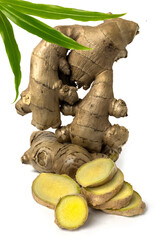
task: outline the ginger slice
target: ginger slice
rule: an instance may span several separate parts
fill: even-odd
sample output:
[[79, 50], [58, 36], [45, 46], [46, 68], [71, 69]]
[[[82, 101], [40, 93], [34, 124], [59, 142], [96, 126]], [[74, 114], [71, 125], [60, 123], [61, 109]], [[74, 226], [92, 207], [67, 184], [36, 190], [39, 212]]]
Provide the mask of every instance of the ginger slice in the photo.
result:
[[55, 210], [55, 222], [59, 227], [71, 230], [76, 229], [83, 225], [87, 219], [88, 215], [88, 208], [86, 200], [82, 196], [78, 194], [79, 195], [71, 194], [73, 195], [68, 195], [61, 198], [57, 204]]
[[96, 187], [92, 187], [82, 188], [82, 192], [86, 198], [89, 204], [93, 206], [100, 205], [111, 199], [113, 197], [120, 191], [123, 185], [124, 181], [124, 176], [121, 170], [119, 168], [117, 172], [115, 175], [112, 179], [112, 180], [100, 186]]
[[141, 197], [138, 193], [134, 191], [133, 194], [132, 198], [129, 204], [125, 207], [117, 210], [109, 209], [104, 209], [103, 211], [106, 213], [118, 215], [125, 216], [133, 216], [141, 214], [144, 212], [146, 206], [144, 202], [143, 202]]
[[107, 182], [112, 179], [112, 178], [115, 174], [117, 172], [117, 168], [115, 164], [111, 159], [107, 158], [100, 158], [84, 164], [77, 170], [76, 175], [76, 179], [79, 184], [84, 187], [92, 187], [99, 186]]
[[95, 207], [97, 209], [102, 209], [100, 210], [109, 209], [119, 209], [125, 207], [129, 204], [131, 199], [133, 195], [133, 190], [132, 185], [127, 182], [124, 182], [124, 183], [120, 191], [112, 198], [108, 201], [107, 201], [104, 203]]
[[32, 188], [32, 193], [33, 197], [36, 201], [42, 205], [46, 206], [52, 209], [54, 209], [59, 199], [64, 196], [70, 194], [76, 194], [80, 193], [80, 188], [79, 186], [73, 179], [66, 175], [61, 175], [50, 173], [42, 173], [38, 175], [38, 177], [33, 181]]

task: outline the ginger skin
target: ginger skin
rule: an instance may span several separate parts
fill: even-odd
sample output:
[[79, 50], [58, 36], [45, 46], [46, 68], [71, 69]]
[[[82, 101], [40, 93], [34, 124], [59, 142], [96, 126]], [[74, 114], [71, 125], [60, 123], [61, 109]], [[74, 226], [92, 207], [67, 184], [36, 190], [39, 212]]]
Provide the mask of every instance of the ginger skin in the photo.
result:
[[92, 154], [90, 153], [85, 149], [80, 146], [72, 144], [62, 144], [57, 141], [55, 137], [54, 133], [46, 131], [36, 131], [38, 132], [33, 132], [30, 139], [30, 147], [24, 154], [21, 159], [22, 163], [27, 164], [31, 164], [38, 172], [42, 172], [62, 174], [66, 174], [75, 179], [75, 175], [78, 168], [85, 163], [90, 161], [96, 158], [97, 157], [107, 157], [106, 155], [102, 154]]
[[29, 84], [27, 89], [21, 93], [21, 99], [17, 102], [15, 106], [18, 114], [22, 115], [22, 116], [32, 111], [32, 125], [36, 126], [40, 130], [48, 129], [50, 127], [55, 128], [61, 125], [60, 112], [60, 105], [63, 101], [68, 103], [71, 105], [78, 101], [77, 87], [71, 86], [68, 85], [62, 81], [64, 79], [59, 79], [59, 71], [63, 72], [64, 74], [68, 75], [70, 72], [69, 66], [64, 57], [67, 50], [55, 44], [51, 44], [43, 40], [42, 40], [34, 50], [31, 57], [30, 78]]
[[[89, 51], [72, 50], [66, 58], [68, 50], [55, 44], [52, 44], [42, 40], [33, 51], [31, 59], [30, 80], [28, 88], [21, 94], [21, 99], [16, 104], [17, 112], [22, 115], [32, 112], [32, 124], [41, 130], [50, 128], [48, 127], [56, 128], [61, 125], [60, 114], [60, 108], [61, 100], [73, 105], [78, 99], [77, 92], [75, 87], [69, 86], [68, 94], [61, 93], [61, 88], [63, 88], [63, 79], [60, 79], [59, 72], [60, 70], [65, 76], [69, 76], [70, 82], [69, 84], [73, 86], [75, 81], [79, 87], [83, 86], [84, 89], [88, 89], [90, 85], [102, 72], [112, 70], [112, 66], [115, 61], [122, 57], [127, 57], [126, 45], [132, 41], [138, 30], [138, 26], [136, 23], [119, 18], [106, 20], [103, 23], [95, 27], [87, 26], [74, 25], [70, 26], [57, 26], [55, 28], [67, 36], [88, 47], [93, 49]], [[111, 114], [117, 117], [124, 116], [126, 115], [126, 108], [122, 108], [123, 114], [119, 109], [119, 113], [115, 112], [109, 105]]]
[[[122, 117], [127, 115], [127, 109], [126, 105], [122, 100], [118, 100], [114, 99], [113, 90], [113, 79], [112, 70], [106, 70], [97, 76], [90, 90], [84, 99], [75, 105], [73, 111], [73, 106], [70, 106], [70, 113], [69, 110], [69, 105], [65, 104], [61, 109], [64, 115], [69, 115], [67, 114], [74, 112], [75, 116], [72, 123], [65, 127], [62, 127], [56, 130], [55, 136], [59, 142], [67, 142], [69, 141], [73, 143], [84, 147], [92, 152], [101, 152], [103, 146], [109, 146], [109, 148], [115, 152], [119, 153], [121, 150], [121, 146], [127, 142], [128, 136], [128, 131], [125, 127], [121, 127], [116, 124], [112, 126], [108, 119], [109, 115], [113, 115], [117, 117]], [[109, 155], [109, 151], [105, 153]]]
[[[121, 19], [105, 20], [104, 23], [94, 28], [90, 27], [83, 28], [84, 34], [84, 45], [87, 41], [89, 47], [93, 49], [92, 51], [72, 51], [69, 56], [68, 61], [71, 66], [72, 72], [71, 79], [75, 80], [79, 86], [83, 86], [85, 89], [89, 87], [93, 80], [94, 80], [93, 84], [90, 90], [84, 98], [84, 99], [76, 103], [72, 107], [67, 104], [63, 104], [61, 110], [64, 115], [71, 115], [75, 116], [72, 123], [65, 127], [60, 127], [57, 129], [55, 134], [59, 142], [64, 142], [69, 141], [73, 143], [84, 147], [91, 152], [102, 152], [104, 148], [104, 153], [109, 155], [110, 152], [120, 154], [122, 145], [126, 143], [129, 134], [127, 129], [116, 124], [112, 126], [109, 120], [109, 115], [118, 118], [127, 116], [127, 108], [126, 104], [123, 100], [114, 98], [113, 89], [113, 72], [112, 68], [114, 61], [127, 56], [126, 46], [130, 43], [138, 32], [138, 26], [136, 23]], [[82, 41], [82, 35], [78, 38]]]

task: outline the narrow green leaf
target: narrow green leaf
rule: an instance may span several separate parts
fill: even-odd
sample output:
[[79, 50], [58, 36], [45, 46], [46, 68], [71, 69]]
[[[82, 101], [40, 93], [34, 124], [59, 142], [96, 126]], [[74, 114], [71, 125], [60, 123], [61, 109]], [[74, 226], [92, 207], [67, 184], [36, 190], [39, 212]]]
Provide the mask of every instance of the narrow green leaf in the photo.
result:
[[12, 26], [9, 21], [4, 14], [0, 11], [0, 33], [2, 37], [8, 57], [11, 67], [15, 77], [14, 81], [15, 83], [16, 96], [15, 100], [15, 102], [19, 94], [19, 87], [21, 80], [21, 72], [20, 63], [21, 57], [19, 49], [15, 39], [13, 30]]
[[65, 8], [60, 6], [44, 4], [37, 4], [26, 1], [14, 0], [0, 0], [0, 3], [7, 4], [8, 4], [13, 7], [17, 10], [23, 13], [36, 16], [43, 18], [50, 19], [64, 19], [69, 18], [80, 21], [95, 21], [107, 19], [120, 17], [126, 14], [109, 14], [97, 12], [87, 11], [78, 9], [70, 8]]
[[17, 25], [22, 28], [33, 34], [38, 36], [43, 39], [49, 42], [57, 44], [61, 46], [70, 49], [85, 50], [89, 50], [91, 49], [84, 46], [81, 45], [72, 39], [68, 37], [56, 30], [52, 28], [46, 24], [30, 16], [24, 14], [17, 11], [13, 8], [9, 6], [4, 6], [6, 7], [0, 5], [1, 7], [1, 11], [12, 21]]

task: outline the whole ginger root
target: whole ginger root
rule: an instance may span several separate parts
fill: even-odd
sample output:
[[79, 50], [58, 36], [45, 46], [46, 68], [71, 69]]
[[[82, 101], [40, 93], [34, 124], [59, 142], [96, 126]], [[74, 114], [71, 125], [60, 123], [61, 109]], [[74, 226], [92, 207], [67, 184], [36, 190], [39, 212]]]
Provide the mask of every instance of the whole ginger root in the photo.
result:
[[[125, 102], [121, 99], [114, 98], [113, 89], [113, 72], [112, 68], [114, 61], [127, 56], [126, 46], [132, 42], [139, 29], [138, 25], [131, 21], [126, 20], [120, 18], [105, 20], [104, 23], [94, 27], [77, 25], [69, 26], [59, 26], [55, 28], [79, 43], [93, 49], [89, 51], [73, 50], [67, 55], [68, 49], [43, 41], [42, 40], [32, 53], [30, 79], [28, 89], [21, 93], [21, 98], [16, 105], [17, 112], [23, 115], [32, 111], [32, 124], [42, 130], [50, 127], [57, 128], [55, 136], [60, 143], [70, 142], [83, 147], [92, 152], [102, 153], [114, 156], [120, 154], [122, 145], [126, 143], [129, 134], [127, 129], [116, 124], [112, 126], [109, 120], [109, 116], [113, 116], [117, 118], [127, 116], [127, 107]], [[67, 126], [61, 128], [60, 111], [65, 115], [70, 115], [74, 116], [73, 122]], [[78, 99], [76, 84], [80, 87], [83, 86], [84, 89], [88, 89], [93, 81], [91, 88], [87, 95], [81, 100]], [[59, 70], [65, 76], [60, 78]], [[69, 80], [67, 85], [66, 76]]]
[[[88, 89], [90, 85], [102, 72], [112, 70], [112, 66], [115, 61], [122, 57], [127, 57], [126, 45], [131, 42], [138, 31], [138, 26], [136, 23], [119, 18], [106, 20], [103, 23], [95, 27], [78, 25], [64, 26], [60, 26], [54, 27], [59, 31], [75, 40], [79, 43], [91, 48], [93, 49], [89, 51], [71, 50], [67, 57], [68, 50], [55, 44], [52, 44], [42, 40], [33, 51], [31, 59], [30, 80], [28, 87], [21, 95], [21, 99], [16, 104], [16, 109], [19, 114], [24, 115], [32, 111], [32, 124], [41, 130], [48, 129], [49, 127], [56, 128], [61, 125], [60, 114], [60, 107], [61, 103], [66, 102], [70, 105], [72, 105], [78, 101], [77, 89], [74, 86], [76, 82], [79, 87], [83, 86], [84, 89]], [[122, 114], [119, 107], [119, 114], [117, 111], [117, 105], [120, 105], [120, 101], [116, 102], [112, 102], [112, 108], [114, 103], [115, 105], [116, 111], [110, 109], [110, 112], [117, 117], [126, 114], [124, 109], [123, 114]], [[66, 76], [69, 76], [69, 86], [60, 76], [59, 72]], [[108, 112], [107, 106], [104, 111]]]
[[38, 172], [42, 172], [62, 174], [66, 174], [73, 178], [74, 178], [77, 170], [81, 165], [94, 159], [97, 157], [108, 157], [104, 154], [92, 154], [87, 151], [87, 150], [80, 146], [72, 144], [63, 144], [59, 143], [55, 137], [55, 134], [51, 132], [47, 131], [35, 131], [37, 132], [33, 132], [30, 138], [30, 147], [23, 155], [21, 159], [22, 163], [27, 164], [31, 164]]

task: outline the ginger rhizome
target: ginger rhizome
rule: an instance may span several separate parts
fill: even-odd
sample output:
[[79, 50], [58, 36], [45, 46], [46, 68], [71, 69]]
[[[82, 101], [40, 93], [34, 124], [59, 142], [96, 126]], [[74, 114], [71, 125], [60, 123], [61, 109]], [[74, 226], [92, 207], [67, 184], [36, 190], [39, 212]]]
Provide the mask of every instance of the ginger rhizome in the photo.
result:
[[[21, 98], [16, 105], [17, 112], [23, 115], [32, 111], [32, 124], [39, 129], [46, 129], [50, 127], [56, 128], [61, 126], [60, 111], [65, 115], [69, 114], [75, 116], [72, 124], [57, 130], [56, 135], [59, 142], [70, 142], [84, 147], [93, 152], [101, 152], [103, 148], [105, 153], [119, 154], [121, 150], [121, 146], [128, 140], [128, 130], [116, 124], [112, 126], [108, 119], [110, 115], [118, 118], [127, 116], [127, 108], [126, 104], [123, 100], [114, 98], [113, 89], [113, 73], [112, 68], [114, 61], [127, 56], [126, 46], [131, 43], [134, 37], [138, 32], [138, 25], [131, 21], [126, 20], [120, 18], [105, 20], [104, 23], [94, 27], [77, 25], [69, 26], [60, 26], [56, 27], [60, 32], [93, 50], [87, 51], [73, 50], [68, 53], [68, 49], [49, 43], [45, 41], [41, 41], [32, 53], [31, 63], [30, 80], [28, 88], [21, 94]], [[83, 100], [78, 101], [77, 88], [75, 88], [75, 83], [79, 87], [83, 86], [84, 89], [88, 89], [93, 81], [95, 81], [89, 92]]]
[[[83, 225], [87, 218], [88, 212], [87, 202], [90, 207], [101, 210], [106, 213], [128, 216], [132, 216], [142, 214], [145, 208], [145, 204], [139, 194], [133, 190], [132, 186], [125, 180], [122, 171], [115, 164], [123, 145], [127, 142], [129, 134], [128, 130], [123, 126], [116, 124], [112, 125], [109, 120], [109, 116], [113, 116], [117, 118], [126, 117], [128, 109], [125, 102], [121, 99], [116, 99], [113, 90], [113, 63], [119, 59], [127, 57], [127, 45], [131, 43], [138, 32], [139, 27], [136, 23], [119, 18], [107, 20], [96, 27], [75, 25], [71, 26], [57, 26], [56, 29], [81, 44], [91, 48], [91, 51], [72, 50], [61, 47], [42, 40], [33, 51], [31, 59], [30, 79], [28, 87], [21, 95], [21, 99], [16, 104], [16, 109], [19, 114], [23, 115], [32, 112], [32, 124], [41, 130], [47, 129], [51, 127], [56, 128], [55, 133], [42, 131], [35, 132], [31, 135], [30, 144], [30, 148], [26, 151], [21, 159], [23, 163], [29, 163], [38, 171], [43, 173], [36, 178], [32, 187], [33, 196], [36, 201], [51, 208], [55, 208], [55, 221], [59, 227], [69, 229], [75, 229]], [[64, 115], [70, 115], [74, 117], [71, 123], [66, 126], [61, 126], [61, 112]], [[81, 87], [89, 90], [84, 99], [79, 99], [77, 90]], [[69, 177], [77, 180], [78, 184]]]
[[28, 163], [32, 165], [38, 172], [50, 172], [60, 174], [66, 174], [72, 177], [74, 177], [76, 171], [82, 164], [92, 160], [91, 156], [88, 152], [88, 151], [81, 147], [77, 145], [69, 144], [62, 144], [57, 141], [53, 132], [38, 131], [32, 133], [30, 140], [31, 147], [25, 152], [21, 159], [23, 164], [24, 163]]
[[[116, 124], [112, 126], [109, 121], [108, 116], [113, 114], [113, 111], [109, 111], [113, 103], [115, 108], [113, 93], [112, 88], [113, 78], [113, 74], [112, 70], [106, 70], [98, 75], [95, 80], [90, 90], [84, 99], [74, 106], [71, 106], [70, 113], [68, 105], [63, 106], [62, 111], [65, 115], [67, 115], [72, 112], [73, 107], [75, 108], [72, 113], [76, 115], [75, 116], [72, 123], [65, 127], [62, 127], [56, 130], [56, 137], [59, 142], [67, 142], [69, 141], [73, 143], [84, 147], [90, 151], [95, 152], [102, 152], [102, 147], [107, 146], [106, 154], [110, 154], [111, 149], [114, 152], [120, 153], [122, 144], [125, 144], [128, 138], [128, 131], [125, 127], [121, 127]], [[127, 107], [123, 101], [117, 100], [116, 101], [118, 105], [120, 101], [120, 115], [118, 112], [118, 117], [123, 117], [127, 115]], [[119, 105], [118, 108], [119, 111]]]
[[[138, 25], [135, 23], [121, 19], [106, 20], [104, 23], [96, 27], [83, 27], [84, 37], [84, 43], [86, 43], [94, 50], [88, 51], [71, 51], [68, 61], [70, 64], [72, 71], [71, 79], [77, 82], [78, 85], [87, 89], [94, 80], [92, 87], [83, 100], [79, 101], [72, 106], [68, 104], [63, 104], [61, 110], [64, 115], [73, 115], [74, 117], [73, 122], [66, 127], [62, 127], [56, 130], [56, 136], [59, 142], [71, 142], [82, 146], [93, 152], [101, 152], [103, 148], [106, 154], [111, 152], [116, 153], [120, 153], [122, 145], [125, 144], [128, 138], [128, 131], [125, 127], [121, 127], [116, 124], [112, 126], [109, 120], [109, 115], [118, 118], [127, 116], [127, 108], [126, 104], [123, 100], [114, 98], [113, 89], [113, 72], [112, 68], [114, 61], [127, 56], [126, 46], [131, 42], [138, 31]], [[79, 39], [82, 41], [83, 38], [81, 34]]]
[[80, 166], [96, 158], [97, 157], [107, 157], [105, 156], [107, 155], [98, 153], [94, 154], [89, 153], [87, 150], [80, 146], [72, 144], [63, 144], [59, 143], [55, 137], [55, 134], [51, 132], [47, 131], [35, 131], [37, 132], [33, 132], [30, 138], [30, 147], [23, 155], [21, 159], [22, 163], [26, 164], [30, 164], [39, 172], [48, 172], [60, 174], [66, 174], [74, 178], [77, 170]]

